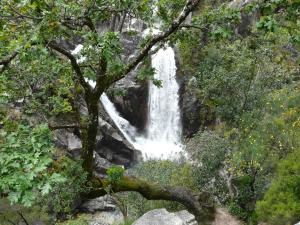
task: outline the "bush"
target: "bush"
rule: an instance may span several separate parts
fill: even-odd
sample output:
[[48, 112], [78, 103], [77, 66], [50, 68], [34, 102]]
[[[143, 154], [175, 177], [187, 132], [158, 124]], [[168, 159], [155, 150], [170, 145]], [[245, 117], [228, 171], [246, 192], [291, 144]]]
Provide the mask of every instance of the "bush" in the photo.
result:
[[66, 157], [62, 157], [57, 161], [55, 163], [54, 168], [59, 174], [65, 178], [64, 182], [59, 183], [53, 187], [50, 193], [42, 200], [42, 204], [48, 205], [54, 215], [58, 218], [66, 218], [67, 215], [71, 213], [76, 205], [76, 203], [79, 199], [79, 195], [85, 191], [87, 191], [87, 187], [85, 186], [87, 174], [83, 169], [80, 162], [72, 160]]
[[256, 207], [256, 212], [260, 220], [267, 222], [271, 225], [281, 225], [283, 224], [290, 225], [294, 224], [300, 220], [300, 154], [300, 149], [298, 149], [293, 153], [292, 153], [284, 160], [278, 165], [277, 172], [273, 182], [261, 201], [258, 201]]
[[190, 154], [192, 159], [194, 159], [195, 166], [193, 169], [193, 177], [195, 178], [196, 184], [198, 190], [208, 191], [217, 197], [220, 202], [225, 202], [228, 198], [228, 190], [226, 182], [226, 174], [221, 174], [220, 171], [225, 169], [224, 163], [227, 155], [230, 151], [230, 146], [228, 141], [224, 138], [220, 136], [216, 133], [211, 131], [206, 131], [197, 133], [187, 144], [187, 150]]

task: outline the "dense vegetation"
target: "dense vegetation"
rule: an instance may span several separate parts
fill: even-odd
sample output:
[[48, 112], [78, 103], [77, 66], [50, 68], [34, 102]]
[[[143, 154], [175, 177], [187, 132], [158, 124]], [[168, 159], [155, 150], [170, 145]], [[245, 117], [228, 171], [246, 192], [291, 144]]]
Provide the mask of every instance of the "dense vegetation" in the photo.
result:
[[[71, 1], [11, 1], [1, 0], [0, 5], [0, 213], [0, 223], [15, 223], [25, 217], [30, 222], [38, 219], [50, 224], [54, 221], [72, 218], [77, 203], [88, 195], [95, 197], [109, 193], [117, 199], [129, 220], [137, 218], [151, 209], [164, 207], [173, 211], [185, 208], [183, 202], [170, 201], [163, 195], [164, 187], [182, 186], [194, 193], [208, 193], [213, 197], [216, 207], [225, 207], [233, 215], [248, 224], [263, 222], [272, 225], [292, 225], [300, 220], [300, 21], [300, 0], [255, 0], [245, 4], [231, 4], [227, 1], [174, 1], [162, 0], [158, 2], [149, 0]], [[181, 159], [175, 161], [153, 160], [141, 163], [125, 172], [123, 168], [114, 166], [107, 170], [107, 178], [100, 181], [93, 176], [93, 155], [98, 127], [98, 100], [100, 95], [114, 83], [132, 70], [150, 54], [151, 47], [166, 41], [178, 49], [180, 69], [185, 75], [188, 86], [201, 103], [200, 117], [202, 126], [194, 136], [186, 140], [186, 149], [191, 160]], [[128, 15], [143, 20], [148, 27], [153, 27], [155, 4], [157, 9], [157, 14], [162, 23], [163, 34], [146, 36], [140, 43], [140, 55], [132, 61], [122, 58], [123, 45], [121, 41], [123, 25], [121, 18]], [[65, 127], [79, 129], [83, 143], [83, 152], [80, 160], [70, 159], [66, 151], [54, 145], [52, 133], [56, 128], [50, 122], [63, 118]], [[83, 55], [88, 63], [81, 65], [65, 46], [61, 44], [61, 40], [79, 43], [84, 40]], [[146, 184], [156, 188], [158, 184], [161, 191], [160, 201], [146, 200], [143, 191], [131, 187]], [[195, 10], [190, 24], [175, 23], [186, 2], [196, 4], [189, 10]], [[110, 23], [110, 29], [99, 36], [94, 23]], [[154, 83], [159, 84], [153, 77], [153, 70], [148, 68], [139, 74], [141, 79], [152, 79]], [[81, 115], [78, 104], [85, 100], [89, 115]], [[86, 224], [84, 216], [76, 220], [69, 220], [64, 224]], [[83, 78], [88, 78], [97, 82], [96, 88], [92, 90]], [[133, 38], [137, 35], [133, 30], [130, 34]], [[14, 205], [10, 208], [7, 201]], [[22, 107], [18, 107], [22, 98]]]

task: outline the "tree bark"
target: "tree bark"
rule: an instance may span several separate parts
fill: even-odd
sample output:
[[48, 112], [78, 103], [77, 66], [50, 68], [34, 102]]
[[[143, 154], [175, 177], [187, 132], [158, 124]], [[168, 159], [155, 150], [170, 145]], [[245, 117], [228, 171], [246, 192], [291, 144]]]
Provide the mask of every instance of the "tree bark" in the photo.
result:
[[116, 183], [112, 183], [107, 179], [94, 178], [91, 183], [92, 183], [92, 191], [85, 194], [85, 198], [94, 198], [105, 195], [107, 188], [111, 188], [114, 193], [132, 191], [140, 193], [144, 197], [149, 200], [160, 200], [175, 201], [180, 203], [186, 207], [188, 211], [194, 215], [199, 224], [210, 224], [214, 217], [214, 204], [212, 199], [209, 193], [203, 192], [194, 192], [184, 187], [172, 186], [162, 186], [158, 184], [154, 183], [149, 183], [143, 180], [134, 177], [130, 177], [126, 176], [120, 181]]

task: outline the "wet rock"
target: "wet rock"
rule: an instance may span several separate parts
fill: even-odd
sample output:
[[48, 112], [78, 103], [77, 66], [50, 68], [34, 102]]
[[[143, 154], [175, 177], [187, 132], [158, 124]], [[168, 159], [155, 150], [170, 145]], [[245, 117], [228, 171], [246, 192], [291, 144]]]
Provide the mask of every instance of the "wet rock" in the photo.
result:
[[199, 89], [197, 85], [197, 81], [195, 76], [189, 71], [184, 67], [184, 63], [182, 58], [181, 58], [179, 49], [175, 48], [176, 63], [177, 67], [177, 72], [176, 76], [180, 87], [179, 92], [179, 104], [181, 112], [182, 128], [182, 132], [183, 136], [189, 138], [193, 136], [196, 132], [207, 127], [214, 125], [216, 121], [215, 115], [211, 112], [209, 108], [205, 107], [202, 103], [203, 99], [200, 99], [198, 96]]
[[124, 165], [125, 167], [129, 167], [137, 162], [138, 157], [139, 153], [129, 142], [116, 133], [111, 134], [113, 135], [108, 135], [104, 134], [103, 138], [99, 141], [98, 142], [96, 147], [96, 151], [101, 157], [106, 159], [110, 162], [114, 164], [120, 165]]
[[[122, 93], [118, 95], [116, 94], [109, 94], [109, 98], [114, 104], [117, 110], [123, 118], [127, 120], [138, 129], [139, 132], [143, 132], [147, 123], [148, 107], [148, 82], [138, 80], [137, 75], [139, 67], [126, 76], [126, 77], [115, 83], [112, 89]], [[122, 33], [122, 41], [125, 47], [123, 57], [129, 60], [135, 57], [137, 53], [137, 47], [139, 44], [141, 38], [138, 36], [133, 38], [129, 33]]]
[[129, 77], [118, 82], [115, 86], [115, 88], [119, 88], [126, 91], [124, 95], [118, 95], [110, 96], [110, 98], [114, 104], [120, 115], [130, 122], [134, 126], [136, 127], [139, 132], [143, 132], [145, 128], [147, 123], [148, 113], [148, 87], [147, 83], [138, 83], [133, 76], [131, 81]]
[[197, 98], [196, 93], [196, 89], [193, 88], [188, 84], [194, 82], [193, 79], [195, 78], [191, 78], [189, 81], [185, 81], [181, 83], [180, 89], [179, 94], [180, 92], [180, 99], [179, 103], [181, 111], [181, 115], [183, 130], [183, 135], [186, 137], [190, 137], [198, 131], [202, 123], [200, 115], [201, 107], [201, 103], [199, 98]]

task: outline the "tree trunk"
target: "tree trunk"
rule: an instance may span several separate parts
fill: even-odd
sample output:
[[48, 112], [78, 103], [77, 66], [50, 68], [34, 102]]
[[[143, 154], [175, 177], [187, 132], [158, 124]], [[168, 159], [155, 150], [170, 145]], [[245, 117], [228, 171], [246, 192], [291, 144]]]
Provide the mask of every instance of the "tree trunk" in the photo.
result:
[[96, 139], [98, 131], [98, 117], [99, 113], [98, 104], [99, 98], [97, 98], [97, 96], [89, 95], [85, 96], [85, 100], [87, 104], [88, 111], [88, 115], [87, 128], [81, 130], [82, 136], [82, 152], [83, 166], [84, 170], [88, 172], [88, 176], [90, 180], [93, 176], [93, 154], [96, 148]]
[[124, 177], [121, 181], [116, 183], [112, 183], [107, 179], [94, 178], [92, 182], [91, 181], [93, 187], [91, 192], [85, 194], [85, 197], [89, 199], [98, 197], [107, 194], [106, 189], [110, 188], [114, 193], [132, 191], [140, 193], [144, 197], [149, 200], [160, 200], [175, 201], [180, 203], [186, 207], [188, 211], [194, 215], [199, 224], [210, 224], [214, 217], [214, 204], [209, 193], [203, 192], [194, 192], [184, 187], [172, 186], [160, 186], [159, 184], [151, 183], [144, 181], [134, 177]]

